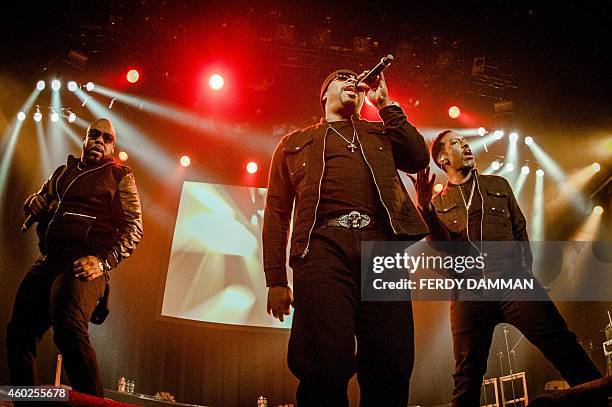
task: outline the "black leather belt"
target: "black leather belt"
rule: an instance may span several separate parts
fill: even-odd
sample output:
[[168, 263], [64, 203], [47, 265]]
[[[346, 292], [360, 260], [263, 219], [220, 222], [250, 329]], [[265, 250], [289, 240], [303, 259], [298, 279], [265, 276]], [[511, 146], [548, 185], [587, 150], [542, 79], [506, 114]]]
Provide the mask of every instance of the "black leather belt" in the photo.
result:
[[325, 221], [323, 225], [332, 226], [338, 226], [348, 228], [364, 228], [369, 225], [373, 223], [373, 219], [369, 216], [361, 213], [357, 211], [351, 211], [350, 213], [334, 218], [330, 218]]

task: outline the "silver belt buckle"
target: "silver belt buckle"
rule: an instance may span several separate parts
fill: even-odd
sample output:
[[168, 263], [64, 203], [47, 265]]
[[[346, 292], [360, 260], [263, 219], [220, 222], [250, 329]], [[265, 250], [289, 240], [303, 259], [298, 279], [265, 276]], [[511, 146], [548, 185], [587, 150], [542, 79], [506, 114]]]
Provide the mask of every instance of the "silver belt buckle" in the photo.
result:
[[362, 214], [357, 211], [353, 211], [348, 214], [340, 216], [338, 219], [338, 223], [342, 226], [346, 228], [361, 228], [365, 227], [370, 224], [371, 220], [369, 216], [365, 214]]

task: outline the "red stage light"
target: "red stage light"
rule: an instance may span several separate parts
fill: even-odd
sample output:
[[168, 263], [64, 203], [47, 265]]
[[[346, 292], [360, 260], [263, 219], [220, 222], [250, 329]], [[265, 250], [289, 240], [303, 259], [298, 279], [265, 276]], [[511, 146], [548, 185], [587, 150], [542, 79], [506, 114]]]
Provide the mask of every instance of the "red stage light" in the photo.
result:
[[256, 162], [250, 161], [246, 166], [247, 173], [254, 174], [258, 171], [258, 166]]
[[208, 82], [210, 87], [214, 90], [220, 90], [224, 85], [224, 77], [219, 74], [214, 74], [209, 77], [209, 81]]
[[127, 72], [126, 77], [127, 81], [131, 83], [134, 83], [138, 81], [140, 76], [139, 71], [135, 69], [131, 69]]
[[183, 167], [187, 167], [190, 165], [191, 161], [189, 156], [185, 155], [183, 155], [180, 159], [180, 165]]
[[448, 114], [450, 118], [454, 119], [458, 118], [461, 114], [461, 112], [458, 106], [451, 106], [448, 111]]

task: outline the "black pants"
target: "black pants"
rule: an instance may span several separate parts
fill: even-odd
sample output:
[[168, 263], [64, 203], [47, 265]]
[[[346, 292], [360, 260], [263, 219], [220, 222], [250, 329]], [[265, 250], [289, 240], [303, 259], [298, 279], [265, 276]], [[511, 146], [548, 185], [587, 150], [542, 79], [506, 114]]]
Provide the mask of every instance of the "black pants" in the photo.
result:
[[47, 259], [36, 261], [22, 281], [17, 292], [11, 320], [7, 328], [7, 343], [8, 363], [11, 385], [37, 385], [36, 358], [36, 348], [44, 333], [52, 326], [54, 333], [54, 341], [63, 357], [63, 364], [71, 385], [77, 391], [103, 397], [103, 388], [100, 382], [96, 356], [89, 339], [88, 324], [93, 311], [104, 290], [105, 278], [101, 277], [89, 282], [80, 280], [74, 277], [73, 266], [74, 257], [65, 257], [52, 260]]
[[[299, 380], [297, 403], [299, 407], [348, 406], [347, 389], [349, 381], [356, 371], [361, 391], [361, 406], [406, 406], [408, 402], [409, 382], [412, 370], [414, 347], [412, 310], [410, 302], [360, 302], [360, 249], [362, 240], [387, 240], [392, 235], [388, 232], [374, 229], [347, 229], [340, 227], [324, 227], [315, 230], [311, 236], [310, 250], [306, 258], [293, 264], [294, 280], [294, 301], [295, 307], [288, 354], [289, 368]], [[357, 351], [355, 355], [355, 337], [357, 342]]]
[[487, 368], [487, 360], [495, 326], [503, 322], [511, 324], [520, 330], [526, 338], [542, 351], [546, 358], [550, 360], [570, 386], [601, 378], [600, 374], [581, 346], [577, 342], [575, 334], [571, 332], [552, 301], [537, 301], [460, 302], [451, 302], [450, 315], [455, 360], [454, 385], [452, 406], [471, 407], [480, 406], [480, 392], [483, 378]]

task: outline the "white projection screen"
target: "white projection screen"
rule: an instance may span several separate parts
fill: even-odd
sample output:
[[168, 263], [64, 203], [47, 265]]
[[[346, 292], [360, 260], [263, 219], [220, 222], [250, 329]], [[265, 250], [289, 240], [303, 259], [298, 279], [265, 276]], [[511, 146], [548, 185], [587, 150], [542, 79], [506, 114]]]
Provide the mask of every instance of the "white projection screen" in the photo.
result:
[[262, 188], [214, 184], [199, 182], [184, 182], [180, 198], [169, 263], [165, 284], [161, 312], [162, 316], [212, 323], [274, 328], [290, 328], [292, 315], [281, 322], [266, 313], [267, 292], [262, 262], [262, 248], [261, 235], [266, 189]]

